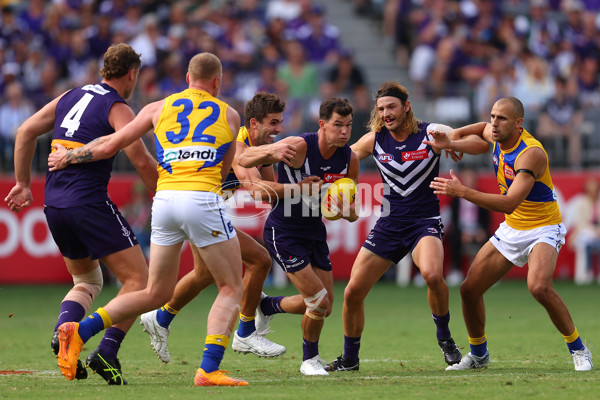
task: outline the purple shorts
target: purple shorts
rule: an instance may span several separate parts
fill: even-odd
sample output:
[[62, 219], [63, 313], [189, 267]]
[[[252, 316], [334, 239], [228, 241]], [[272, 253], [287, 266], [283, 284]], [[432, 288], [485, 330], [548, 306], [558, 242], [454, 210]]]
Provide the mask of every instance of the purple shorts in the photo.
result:
[[433, 236], [438, 237], [441, 241], [443, 234], [443, 225], [440, 217], [401, 222], [382, 217], [376, 223], [373, 229], [371, 230], [362, 246], [380, 257], [391, 260], [393, 263], [397, 263], [407, 254], [414, 249], [420, 239], [426, 236]]
[[326, 242], [326, 238], [327, 234], [324, 226], [317, 231], [291, 231], [275, 227], [265, 226], [263, 233], [265, 246], [275, 261], [287, 272], [292, 273], [300, 270], [304, 268], [309, 264], [313, 267], [317, 267], [325, 271], [331, 271], [332, 268], [329, 256], [329, 249]]
[[62, 255], [70, 259], [80, 259], [84, 258], [98, 259], [113, 253], [135, 246], [138, 242], [129, 224], [121, 214], [114, 203], [107, 201], [103, 203], [96, 203], [67, 208], [45, 207], [44, 211], [50, 231]]

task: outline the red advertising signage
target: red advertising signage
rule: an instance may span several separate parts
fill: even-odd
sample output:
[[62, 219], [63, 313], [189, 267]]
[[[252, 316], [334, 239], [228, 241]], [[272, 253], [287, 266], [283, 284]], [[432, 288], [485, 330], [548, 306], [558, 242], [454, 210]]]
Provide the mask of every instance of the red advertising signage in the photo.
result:
[[[34, 199], [32, 206], [19, 213], [10, 212], [3, 201], [0, 207], [0, 284], [49, 283], [66, 283], [72, 281], [61, 256], [47, 228], [43, 208], [43, 196], [44, 180], [42, 176], [32, 180], [32, 188]], [[334, 278], [340, 280], [348, 279], [355, 256], [377, 218], [381, 197], [381, 181], [378, 173], [366, 173], [361, 175], [359, 189], [357, 196], [362, 206], [361, 218], [353, 224], [344, 220], [332, 221], [325, 220], [328, 232], [327, 242], [331, 252]], [[263, 225], [270, 208], [268, 204], [256, 202], [241, 189], [229, 203], [233, 224], [254, 237], [261, 238]], [[571, 199], [582, 191], [583, 182], [589, 175], [565, 173], [554, 173], [553, 177], [560, 205], [564, 218]], [[121, 208], [130, 200], [131, 186], [140, 181], [136, 175], [116, 175], [111, 180], [109, 187], [109, 196]], [[567, 278], [573, 275], [573, 253], [569, 246], [564, 246], [560, 253], [555, 274], [560, 277]], [[492, 174], [479, 175], [478, 184], [480, 189], [487, 192], [498, 193], [498, 187], [495, 178]], [[181, 261], [180, 276], [192, 269], [193, 261], [190, 250], [185, 245]], [[9, 176], [0, 177], [0, 195], [3, 200], [14, 184], [13, 178]], [[449, 198], [440, 195], [443, 220], [447, 221]], [[515, 278], [524, 277], [526, 272], [526, 268], [513, 268], [509, 276]], [[491, 230], [495, 229], [504, 218], [502, 214], [493, 213]], [[446, 255], [446, 263], [451, 258]]]

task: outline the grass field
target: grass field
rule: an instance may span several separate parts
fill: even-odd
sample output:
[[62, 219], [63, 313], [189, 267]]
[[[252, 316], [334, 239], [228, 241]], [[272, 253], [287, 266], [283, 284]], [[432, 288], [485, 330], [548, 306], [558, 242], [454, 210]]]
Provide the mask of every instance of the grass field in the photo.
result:
[[[400, 288], [390, 283], [379, 283], [368, 296], [366, 305], [367, 321], [362, 341], [360, 372], [335, 373], [327, 377], [305, 377], [300, 374], [301, 344], [300, 316], [279, 314], [273, 319], [270, 339], [287, 347], [287, 353], [278, 359], [260, 359], [252, 355], [241, 355], [228, 348], [222, 366], [234, 376], [248, 380], [251, 386], [243, 388], [197, 388], [193, 386], [193, 376], [200, 361], [205, 333], [206, 314], [215, 296], [215, 288], [208, 289], [179, 314], [173, 323], [169, 340], [172, 362], [163, 366], [150, 347], [148, 338], [136, 321], [119, 354], [128, 387], [110, 387], [98, 376], [92, 375], [86, 380], [69, 382], [60, 373], [50, 349], [49, 344], [60, 301], [67, 290], [66, 286], [0, 287], [0, 371], [30, 372], [0, 375], [0, 398], [39, 399], [185, 399], [189, 398], [250, 399], [377, 399], [385, 398], [452, 399], [592, 399], [598, 397], [598, 372], [576, 373], [563, 339], [553, 326], [544, 310], [531, 298], [523, 281], [506, 281], [492, 288], [486, 296], [488, 321], [487, 332], [492, 363], [487, 370], [448, 372], [435, 339], [435, 329], [427, 304], [425, 288]], [[578, 330], [591, 347], [600, 342], [600, 320], [597, 313], [600, 296], [599, 286], [578, 287], [566, 282], [559, 282], [556, 286], [570, 309]], [[344, 284], [335, 284], [336, 300], [333, 314], [326, 321], [320, 344], [320, 355], [327, 360], [333, 360], [343, 349], [341, 310]], [[464, 352], [468, 351], [467, 335], [462, 319], [458, 289], [451, 288], [451, 328], [455, 339]], [[93, 306], [101, 306], [116, 293], [115, 287], [106, 287]], [[81, 355], [87, 356], [101, 339], [98, 335], [87, 343]], [[272, 295], [293, 294], [294, 288], [267, 291]]]

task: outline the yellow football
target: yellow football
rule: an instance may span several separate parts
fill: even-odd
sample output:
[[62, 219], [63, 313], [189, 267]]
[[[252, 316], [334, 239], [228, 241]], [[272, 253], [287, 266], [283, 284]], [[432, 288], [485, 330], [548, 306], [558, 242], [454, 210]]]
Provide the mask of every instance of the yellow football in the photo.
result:
[[337, 215], [339, 211], [332, 201], [332, 198], [338, 198], [341, 203], [342, 199], [342, 192], [345, 199], [350, 199], [350, 204], [354, 203], [357, 189], [355, 182], [349, 178], [342, 178], [335, 181], [328, 187], [323, 196], [321, 204], [321, 210], [322, 214], [326, 219], [334, 221], [341, 217]]

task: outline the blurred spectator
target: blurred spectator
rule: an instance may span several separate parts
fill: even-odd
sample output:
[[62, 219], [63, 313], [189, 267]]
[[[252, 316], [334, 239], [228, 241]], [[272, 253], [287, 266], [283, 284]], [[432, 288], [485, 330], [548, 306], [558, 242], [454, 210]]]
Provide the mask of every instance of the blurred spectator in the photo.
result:
[[[86, 83], [88, 79], [88, 62], [92, 59], [87, 42], [83, 33], [81, 30], [76, 30], [71, 33], [69, 45], [70, 51], [69, 50], [70, 55], [66, 63], [67, 71], [71, 86], [80, 86]], [[98, 64], [98, 59], [94, 61]], [[95, 83], [96, 79], [93, 80]]]
[[383, 13], [383, 32], [385, 40], [393, 40], [395, 54], [398, 64], [403, 68], [409, 67], [409, 55], [413, 48], [414, 33], [410, 19], [411, 12], [413, 5], [412, 0], [388, 0], [385, 4], [385, 9]]
[[22, 80], [25, 91], [29, 94], [34, 93], [40, 90], [42, 85], [42, 80], [41, 78], [44, 65], [44, 51], [42, 46], [41, 39], [36, 37], [36, 39], [32, 40], [29, 45], [29, 50], [26, 61], [23, 65], [23, 78]]
[[61, 91], [61, 86], [67, 86], [60, 84], [59, 79], [60, 72], [54, 60], [52, 59], [45, 60], [41, 71], [40, 80], [40, 87], [32, 92], [29, 93], [29, 97], [32, 101], [36, 110], [40, 109], [51, 100], [59, 95]]
[[566, 18], [561, 28], [561, 32], [564, 38], [573, 44], [575, 52], [581, 57], [585, 56], [586, 40], [583, 31], [583, 24], [582, 17], [583, 5], [577, 0], [563, 0], [561, 6], [565, 14]]
[[467, 58], [466, 54], [461, 51], [460, 39], [451, 35], [440, 39], [435, 56], [435, 61], [429, 79], [427, 93], [433, 97], [450, 96], [463, 93], [460, 90], [459, 85], [465, 81], [465, 77], [463, 69], [466, 64]]
[[18, 18], [23, 21], [27, 29], [27, 36], [30, 38], [42, 32], [42, 27], [45, 16], [44, 11], [44, 0], [30, 0], [26, 8], [22, 9], [20, 13]]
[[[555, 165], [568, 166], [575, 168], [581, 167], [581, 147], [582, 141], [581, 124], [583, 120], [583, 113], [577, 96], [569, 91], [567, 79], [560, 76], [555, 79], [555, 94], [545, 104], [539, 116], [538, 125], [535, 132], [536, 137], [540, 139], [549, 155], [549, 161]], [[565, 157], [564, 148], [568, 149], [568, 157]]]
[[280, 19], [284, 21], [290, 21], [296, 18], [298, 18], [301, 13], [301, 5], [295, 0], [269, 0], [266, 10], [266, 18], [269, 20]]
[[332, 63], [336, 55], [340, 48], [339, 41], [339, 29], [329, 23], [325, 20], [323, 7], [314, 4], [310, 9], [307, 22], [298, 29], [295, 35], [297, 40], [301, 42], [306, 52], [308, 60], [315, 63], [327, 62]]
[[518, 76], [514, 88], [513, 96], [521, 100], [524, 107], [530, 115], [536, 117], [544, 105], [554, 94], [554, 82], [549, 70], [548, 64], [544, 59], [531, 55], [525, 62], [525, 73]]
[[290, 98], [308, 101], [317, 96], [318, 92], [319, 78], [317, 69], [314, 64], [306, 60], [305, 50], [300, 42], [294, 40], [287, 42], [285, 49], [286, 61], [278, 67], [278, 78], [282, 80], [285, 84], [287, 88], [287, 93]]
[[314, 7], [320, 8], [322, 6], [316, 5], [313, 6], [312, 0], [296, 0], [300, 7], [300, 11], [297, 17], [286, 21], [285, 25], [287, 30], [291, 31], [295, 31], [303, 26], [308, 23], [312, 12], [314, 11]]
[[428, 80], [432, 68], [436, 62], [436, 49], [440, 40], [449, 34], [449, 27], [444, 19], [445, 11], [445, 0], [425, 0], [422, 7], [416, 10], [412, 14], [413, 21], [416, 29], [416, 46], [410, 58], [409, 72], [409, 76], [415, 85], [414, 91], [416, 96], [420, 96], [424, 94], [425, 90], [425, 84]]
[[551, 71], [554, 76], [560, 75], [566, 77], [573, 75], [575, 72], [574, 70], [577, 59], [575, 52], [574, 52], [572, 43], [566, 39], [562, 39], [557, 45], [555, 56], [551, 59]]
[[[113, 20], [117, 20], [123, 17], [126, 13], [127, 9], [130, 5], [127, 0], [102, 0], [99, 7], [100, 13], [109, 14]], [[71, 0], [66, 0], [65, 3], [71, 3]], [[83, 0], [83, 2], [89, 2], [89, 0]], [[72, 2], [77, 4], [77, 1]]]
[[286, 32], [286, 25], [284, 20], [280, 18], [276, 18], [269, 21], [266, 28], [266, 38], [265, 43], [275, 48], [279, 54], [283, 55], [286, 41], [291, 38], [291, 34], [288, 32]]
[[531, 0], [529, 37], [528, 38], [527, 45], [531, 52], [539, 57], [549, 59], [554, 50], [554, 46], [560, 40], [560, 28], [557, 22], [550, 17], [550, 5], [548, 0]]
[[355, 64], [351, 50], [343, 49], [337, 55], [337, 61], [329, 69], [326, 74], [325, 80], [322, 85], [321, 89], [321, 93], [324, 98], [335, 97], [347, 98], [355, 105], [354, 98], [360, 98], [359, 102], [364, 102], [364, 97], [368, 95], [364, 74], [361, 68]]
[[[451, 221], [450, 226], [446, 234], [450, 241], [452, 257], [452, 268], [445, 279], [449, 286], [456, 286], [460, 284], [464, 278], [464, 273], [470, 264], [473, 258], [489, 238], [490, 212], [462, 198], [453, 198], [451, 204]], [[464, 185], [473, 188], [477, 187], [477, 172], [467, 166], [459, 172], [458, 176]]]
[[489, 70], [480, 81], [476, 87], [474, 103], [475, 105], [476, 118], [481, 121], [485, 121], [489, 119], [489, 112], [494, 104], [498, 99], [512, 95], [514, 88], [514, 82], [511, 69], [506, 56], [502, 54], [498, 54], [490, 59], [489, 66]]
[[115, 19], [111, 12], [113, 8], [106, 2], [102, 4], [100, 11], [100, 19], [113, 20], [111, 29], [122, 33], [127, 40], [131, 40], [142, 32], [145, 28], [144, 23], [145, 22], [142, 18], [142, 9], [140, 1], [134, 0], [129, 0], [127, 3], [128, 5], [122, 16]]
[[3, 7], [0, 12], [0, 38], [7, 47], [10, 48], [16, 40], [24, 38], [26, 32], [28, 31], [28, 27], [23, 20], [15, 17], [14, 6], [7, 5]]
[[578, 96], [584, 109], [588, 110], [593, 109], [598, 109], [600, 106], [600, 83], [598, 75], [598, 59], [591, 57], [584, 57], [580, 64], [577, 72]]
[[[593, 256], [600, 254], [600, 184], [596, 178], [589, 178], [585, 180], [583, 193], [574, 198], [570, 206], [574, 218], [573, 225], [573, 232], [569, 241], [571, 247], [575, 250], [576, 256], [574, 278], [575, 284], [588, 284], [592, 282], [594, 278], [594, 270], [592, 266]], [[598, 283], [600, 283], [600, 269], [598, 269]]]
[[578, 39], [574, 44], [574, 51], [581, 57], [592, 57], [596, 58], [600, 57], [600, 52], [598, 48], [598, 37], [599, 33], [597, 27], [597, 23], [598, 15], [594, 13], [584, 12], [580, 20], [581, 22], [581, 34], [576, 38]]
[[0, 169], [5, 171], [12, 170], [13, 150], [16, 133], [19, 126], [34, 113], [33, 105], [24, 97], [23, 88], [21, 83], [16, 81], [8, 84], [5, 90], [6, 101], [0, 107], [0, 121], [2, 121], [0, 125], [0, 148], [2, 151], [2, 161], [0, 164]]
[[[264, 62], [261, 66], [259, 72], [259, 76], [257, 84], [257, 92], [267, 92], [276, 94], [282, 92], [282, 83], [279, 82], [277, 78], [277, 68], [276, 64], [272, 63]], [[283, 95], [281, 98], [285, 98]]]
[[19, 64], [15, 62], [10, 61], [5, 63], [1, 66], [0, 75], [0, 94], [6, 95], [5, 93], [7, 86], [14, 82], [19, 81], [21, 76], [21, 68]]
[[153, 66], [157, 64], [159, 57], [159, 53], [167, 47], [168, 45], [167, 39], [162, 36], [158, 26], [159, 22], [157, 16], [153, 14], [147, 14], [142, 19], [143, 30], [131, 40], [130, 44], [141, 56], [143, 66]]
[[353, 143], [360, 138], [363, 129], [370, 119], [370, 113], [372, 108], [369, 89], [368, 89], [365, 75], [362, 68], [355, 63], [353, 56], [352, 51], [348, 49], [341, 49], [337, 55], [337, 59], [325, 74], [325, 79], [320, 88], [321, 98], [337, 97], [346, 98], [352, 103], [354, 111], [353, 120], [353, 126], [356, 127], [359, 134], [352, 135], [349, 143]]
[[241, 41], [235, 50], [237, 63], [234, 83], [237, 88], [236, 93], [236, 97], [243, 105], [252, 98], [258, 90], [258, 87], [260, 83], [259, 71], [256, 64], [254, 56], [255, 52], [254, 45], [248, 41]]
[[187, 71], [186, 66], [186, 62], [178, 52], [172, 52], [161, 64], [162, 69], [161, 78], [158, 83], [159, 98], [166, 97], [174, 93], [180, 92], [188, 88], [188, 85], [186, 81], [186, 75]]
[[87, 39], [89, 51], [93, 58], [100, 59], [111, 44], [113, 36], [111, 30], [112, 22], [109, 14], [100, 14], [95, 17], [95, 23], [84, 31]]
[[277, 66], [285, 61], [285, 59], [282, 53], [276, 45], [267, 38], [266, 37], [260, 47], [260, 52], [259, 56], [262, 62], [262, 66], [268, 64], [268, 65]]

